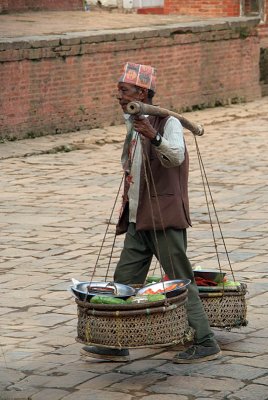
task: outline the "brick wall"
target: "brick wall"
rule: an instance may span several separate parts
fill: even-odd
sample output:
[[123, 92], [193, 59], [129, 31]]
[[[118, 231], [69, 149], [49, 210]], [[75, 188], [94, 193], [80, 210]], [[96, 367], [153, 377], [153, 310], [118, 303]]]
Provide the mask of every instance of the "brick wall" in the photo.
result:
[[83, 0], [0, 0], [0, 13], [24, 12], [29, 11], [33, 11], [44, 10], [51, 11], [55, 10], [56, 11], [79, 10], [83, 10]]
[[135, 30], [118, 33], [97, 33], [93, 35], [49, 40], [45, 38], [29, 42], [17, 39], [16, 42], [0, 42], [0, 105], [0, 137], [19, 138], [40, 134], [57, 133], [114, 124], [122, 123], [122, 114], [116, 98], [117, 88], [117, 81], [124, 63], [128, 60], [155, 66], [158, 71], [158, 83], [155, 103], [179, 112], [196, 107], [212, 106], [240, 100], [252, 100], [260, 96], [259, 73], [259, 40], [253, 29], [245, 38], [245, 30], [237, 18], [237, 23], [222, 22], [214, 26], [203, 21], [193, 27], [189, 26], [173, 26], [139, 31]]
[[240, 0], [186, 0], [165, 0], [164, 7], [164, 14], [176, 14], [195, 15], [217, 17], [236, 16], [240, 16]]

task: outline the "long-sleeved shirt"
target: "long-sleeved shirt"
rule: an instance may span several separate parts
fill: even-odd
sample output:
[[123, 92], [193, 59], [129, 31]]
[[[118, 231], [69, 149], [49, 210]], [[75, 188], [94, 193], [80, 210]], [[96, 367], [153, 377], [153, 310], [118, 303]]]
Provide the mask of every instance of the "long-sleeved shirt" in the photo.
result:
[[[130, 164], [130, 171], [128, 171], [131, 177], [131, 181], [128, 194], [129, 200], [129, 222], [136, 222], [136, 217], [139, 198], [140, 177], [142, 161], [142, 150], [140, 134], [137, 133], [133, 128], [130, 116], [131, 115], [125, 114], [125, 118], [127, 129], [127, 135], [122, 156], [122, 163], [124, 168], [127, 160], [130, 156], [131, 161]], [[185, 148], [182, 125], [179, 120], [174, 117], [169, 117], [164, 127], [164, 131], [161, 144], [155, 148], [158, 157], [162, 165], [167, 168], [173, 167], [181, 165], [184, 160]]]

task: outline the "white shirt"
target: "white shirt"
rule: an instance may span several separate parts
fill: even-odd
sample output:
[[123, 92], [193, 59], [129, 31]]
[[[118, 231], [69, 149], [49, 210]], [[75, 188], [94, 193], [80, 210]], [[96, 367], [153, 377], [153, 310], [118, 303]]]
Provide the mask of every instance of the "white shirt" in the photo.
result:
[[[126, 140], [127, 146], [131, 148], [129, 149], [124, 148], [122, 156], [122, 163], [124, 167], [126, 159], [126, 151], [130, 151], [131, 157], [131, 168], [130, 172], [131, 180], [130, 186], [128, 194], [129, 200], [129, 222], [136, 222], [136, 217], [139, 198], [140, 176], [142, 161], [142, 151], [140, 135], [133, 129], [130, 115], [125, 114], [125, 120], [128, 132]], [[167, 120], [165, 125], [161, 144], [155, 148], [158, 157], [162, 165], [167, 168], [173, 167], [181, 165], [184, 160], [185, 154], [185, 146], [183, 134], [183, 128], [179, 120], [171, 116]]]

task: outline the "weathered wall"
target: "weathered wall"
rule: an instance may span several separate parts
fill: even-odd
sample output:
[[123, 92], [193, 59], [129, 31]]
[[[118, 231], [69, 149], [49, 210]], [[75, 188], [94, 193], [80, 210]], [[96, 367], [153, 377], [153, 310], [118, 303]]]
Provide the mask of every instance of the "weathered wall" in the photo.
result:
[[211, 1], [203, 0], [165, 0], [164, 7], [164, 13], [169, 14], [176, 13], [188, 15], [213, 16], [217, 17], [236, 16], [240, 16], [240, 0], [209, 0]]
[[83, 10], [83, 0], [0, 0], [0, 13], [24, 12], [29, 11], [37, 11], [39, 10], [53, 11], [77, 10]]
[[33, 135], [62, 132], [113, 124], [122, 122], [121, 111], [117, 103], [116, 95], [117, 80], [123, 65], [127, 60], [156, 66], [158, 71], [158, 85], [155, 103], [167, 108], [180, 111], [193, 107], [203, 107], [243, 100], [252, 100], [260, 97], [259, 72], [259, 39], [249, 24], [255, 25], [258, 21], [238, 19], [211, 25], [207, 22], [166, 26], [162, 28], [132, 29], [103, 33], [94, 32], [81, 37], [66, 35], [62, 38], [44, 37], [39, 40], [26, 41], [22, 39], [15, 42], [6, 40], [0, 43], [0, 105], [0, 137], [25, 137]]

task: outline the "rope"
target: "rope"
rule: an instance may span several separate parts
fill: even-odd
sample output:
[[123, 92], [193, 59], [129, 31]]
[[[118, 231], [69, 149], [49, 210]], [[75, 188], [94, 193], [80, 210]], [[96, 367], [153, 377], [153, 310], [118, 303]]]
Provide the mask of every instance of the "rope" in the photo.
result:
[[[229, 256], [217, 213], [208, 180], [201, 154], [198, 144], [196, 136], [194, 136], [195, 143], [203, 186], [205, 196], [209, 219], [217, 259], [220, 272], [222, 272], [222, 270], [216, 238], [211, 215], [211, 211], [209, 203], [209, 196], [211, 201], [212, 207], [214, 212], [224, 248], [233, 279], [235, 281], [234, 275]], [[145, 179], [147, 186], [149, 199], [152, 200], [152, 194], [150, 191], [149, 182], [149, 178], [151, 179], [153, 192], [155, 195], [156, 201], [163, 233], [166, 241], [170, 263], [174, 276], [174, 266], [167, 237], [159, 202], [158, 200], [157, 193], [148, 155], [144, 148], [144, 143], [137, 132], [134, 140], [139, 137], [141, 142], [142, 156], [142, 161], [144, 169]], [[92, 274], [91, 283], [95, 274], [108, 232], [121, 189], [125, 174], [123, 174], [116, 196], [103, 238], [101, 244], [95, 265]], [[162, 279], [164, 275], [162, 266], [158, 240], [156, 232], [152, 203], [150, 200], [150, 209], [152, 217], [154, 235], [155, 239], [157, 257], [160, 264], [160, 271]], [[110, 269], [116, 238], [116, 234], [115, 232], [113, 239], [112, 247], [108, 262], [107, 272], [106, 270], [105, 280], [107, 279]], [[129, 173], [131, 177], [132, 159], [133, 161], [137, 146], [137, 141], [136, 139], [134, 149], [132, 154], [129, 155]], [[156, 269], [157, 261], [156, 262], [154, 269]], [[223, 291], [224, 289], [224, 282], [223, 284]]]
[[[142, 159], [144, 170], [145, 180], [147, 185], [148, 195], [150, 200], [151, 200], [152, 197], [150, 192], [149, 181], [147, 170], [146, 162], [147, 160], [148, 165], [149, 165], [147, 157], [143, 147], [143, 141], [142, 144]], [[160, 256], [158, 240], [156, 233], [155, 221], [154, 220], [154, 215], [153, 211], [152, 202], [150, 201], [150, 210], [152, 219], [154, 235], [155, 239], [156, 247], [157, 258], [159, 259], [161, 265], [161, 256]], [[157, 205], [160, 211], [160, 209], [159, 203], [157, 197], [156, 189], [154, 185], [154, 181], [152, 180], [153, 185], [153, 189], [157, 200]]]
[[[112, 209], [107, 225], [105, 232], [99, 251], [95, 265], [93, 270], [91, 279], [90, 283], [91, 283], [95, 274], [100, 257], [106, 238], [111, 222], [112, 217], [115, 209], [116, 204], [118, 200], [119, 194], [120, 193], [124, 177], [124, 174], [121, 179], [121, 180], [116, 196]], [[111, 252], [105, 279], [107, 278], [110, 265], [112, 256], [112, 254]], [[114, 246], [115, 240], [115, 236], [117, 235], [114, 235], [113, 244]], [[112, 246], [112, 250], [113, 252], [113, 248]]]
[[[106, 240], [106, 238], [111, 222], [118, 199], [125, 176], [125, 172], [121, 179], [121, 180], [116, 196], [112, 209], [109, 220], [108, 221], [106, 229], [100, 248], [96, 262], [95, 267], [93, 271], [91, 280], [91, 282], [93, 278], [96, 271], [97, 266], [103, 247]], [[116, 239], [116, 232], [115, 232], [113, 237], [113, 241], [110, 254], [109, 257], [108, 264], [105, 277], [105, 282], [107, 278], [108, 277], [111, 265], [111, 262], [115, 245]], [[128, 164], [129, 170], [128, 172], [131, 177], [131, 173], [132, 161], [134, 157], [136, 151], [137, 145], [137, 139], [138, 135], [137, 132], [134, 139], [135, 143], [135, 148], [134, 146], [133, 154], [129, 154], [129, 160], [128, 158], [129, 166]]]
[[[198, 144], [196, 136], [194, 136], [195, 143], [196, 147], [201, 174], [204, 191], [206, 199], [206, 203], [207, 205], [211, 228], [214, 242], [214, 245], [218, 261], [219, 268], [221, 273], [221, 267], [218, 250], [215, 236], [214, 231], [211, 215], [208, 198], [207, 194], [206, 185], [208, 190], [211, 202], [217, 223], [219, 230], [221, 238], [225, 251], [228, 262], [233, 279], [235, 282], [235, 279], [228, 252], [227, 249], [223, 234], [220, 223], [211, 191], [204, 165]], [[223, 290], [224, 288], [224, 281], [223, 283]]]
[[[155, 225], [153, 209], [151, 201], [152, 197], [150, 192], [148, 175], [147, 170], [146, 163], [147, 161], [148, 168], [150, 175], [152, 183], [153, 189], [154, 195], [155, 193], [156, 202], [160, 218], [162, 229], [165, 239], [167, 246], [170, 263], [173, 272], [173, 276], [175, 276], [173, 260], [172, 259], [170, 251], [170, 247], [167, 239], [166, 232], [164, 225], [164, 220], [163, 222], [162, 214], [159, 203], [155, 184], [154, 179], [151, 168], [148, 155], [144, 149], [144, 145], [142, 141], [143, 162], [146, 184], [147, 184], [148, 194], [150, 201], [150, 206], [152, 218], [154, 235], [155, 239], [157, 256], [160, 264], [160, 270], [162, 281], [164, 276], [161, 259], [159, 248], [159, 244], [158, 239], [156, 233], [156, 229]], [[164, 287], [164, 291], [166, 292], [165, 289]]]

